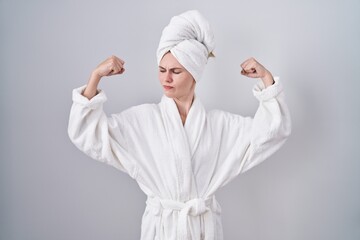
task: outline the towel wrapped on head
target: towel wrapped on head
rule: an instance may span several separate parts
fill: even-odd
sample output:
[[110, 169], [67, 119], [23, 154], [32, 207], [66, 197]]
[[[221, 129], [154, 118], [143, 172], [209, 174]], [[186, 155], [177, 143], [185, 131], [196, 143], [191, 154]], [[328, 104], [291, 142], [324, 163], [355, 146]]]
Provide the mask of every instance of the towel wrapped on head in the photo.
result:
[[162, 58], [169, 50], [173, 55], [186, 70], [190, 72], [190, 73], [197, 82], [199, 81], [206, 64], [209, 57], [214, 55], [212, 52], [215, 46], [213, 33], [207, 20], [196, 10], [192, 10], [183, 13], [177, 16], [172, 17], [170, 23], [164, 28], [157, 51], [157, 61], [159, 65]]

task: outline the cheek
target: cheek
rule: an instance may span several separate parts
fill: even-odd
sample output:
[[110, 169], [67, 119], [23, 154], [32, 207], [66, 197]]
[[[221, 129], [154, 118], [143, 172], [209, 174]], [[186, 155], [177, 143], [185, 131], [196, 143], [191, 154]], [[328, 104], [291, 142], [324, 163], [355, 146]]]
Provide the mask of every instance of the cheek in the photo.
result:
[[192, 75], [190, 74], [186, 74], [184, 77], [184, 84], [187, 86], [185, 87], [189, 89], [191, 88], [194, 81]]
[[164, 83], [166, 82], [167, 78], [166, 73], [163, 73], [159, 72], [158, 75], [159, 82], [163, 84]]
[[191, 89], [192, 85], [192, 80], [193, 82], [192, 78], [190, 78], [187, 76], [182, 76], [180, 80], [179, 78], [179, 84], [178, 86], [182, 89], [180, 90], [189, 91], [187, 90]]

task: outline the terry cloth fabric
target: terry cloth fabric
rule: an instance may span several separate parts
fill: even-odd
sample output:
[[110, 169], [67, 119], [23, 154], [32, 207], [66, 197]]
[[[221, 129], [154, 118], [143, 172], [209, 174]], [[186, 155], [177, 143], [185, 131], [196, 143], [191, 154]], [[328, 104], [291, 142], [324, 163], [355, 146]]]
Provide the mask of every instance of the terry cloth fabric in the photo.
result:
[[190, 72], [197, 83], [200, 79], [208, 59], [215, 47], [214, 36], [213, 32], [207, 20], [196, 10], [190, 10], [172, 18], [169, 24], [164, 28], [157, 51], [157, 61], [159, 65], [163, 55], [170, 51], [183, 67]]
[[69, 120], [68, 133], [71, 140], [79, 149], [94, 159], [112, 166], [126, 173], [137, 182], [140, 188], [148, 198], [142, 220], [140, 240], [224, 240], [221, 218], [221, 208], [215, 197], [217, 190], [225, 186], [238, 176], [264, 161], [282, 146], [291, 132], [291, 123], [290, 114], [285, 101], [285, 95], [279, 78], [274, 78], [275, 83], [265, 88], [261, 81], [254, 88], [254, 95], [259, 101], [259, 106], [253, 118], [230, 113], [220, 110], [207, 110], [196, 95], [184, 126], [181, 120], [175, 101], [164, 94], [159, 104], [149, 103], [133, 106], [119, 113], [106, 115], [103, 108], [106, 98], [105, 92], [101, 90], [90, 100], [81, 94], [86, 86], [73, 90], [73, 102]]

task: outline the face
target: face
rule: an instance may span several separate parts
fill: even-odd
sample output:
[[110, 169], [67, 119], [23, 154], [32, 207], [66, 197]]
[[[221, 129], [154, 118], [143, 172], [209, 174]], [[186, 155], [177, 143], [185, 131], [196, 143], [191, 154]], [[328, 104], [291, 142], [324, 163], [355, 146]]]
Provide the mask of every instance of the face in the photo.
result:
[[191, 74], [184, 68], [170, 52], [167, 52], [164, 56], [160, 62], [159, 67], [159, 76], [160, 84], [162, 85], [164, 92], [167, 97], [180, 99], [185, 98], [194, 94], [195, 85], [195, 81]]

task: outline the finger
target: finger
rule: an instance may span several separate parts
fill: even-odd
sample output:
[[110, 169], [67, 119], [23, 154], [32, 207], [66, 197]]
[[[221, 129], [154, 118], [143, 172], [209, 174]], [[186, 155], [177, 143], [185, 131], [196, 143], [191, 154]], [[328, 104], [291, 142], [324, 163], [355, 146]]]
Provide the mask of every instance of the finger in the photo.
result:
[[112, 66], [110, 70], [109, 75], [113, 75], [118, 73], [120, 70], [117, 66]]
[[247, 61], [247, 62], [243, 64], [242, 68], [247, 72], [250, 71], [250, 70], [255, 68], [253, 63], [251, 61]]
[[120, 68], [115, 69], [118, 70], [114, 73], [117, 74], [122, 73], [120, 72], [124, 69], [122, 67]]
[[242, 66], [240, 67], [244, 69], [248, 63], [248, 60], [244, 61], [240, 66]]
[[242, 63], [241, 66], [242, 68], [246, 68], [248, 65], [253, 63], [257, 61], [252, 57], [250, 58], [249, 58]]
[[125, 64], [125, 61], [115, 56], [112, 56], [115, 61], [120, 64], [123, 65]]
[[248, 73], [244, 70], [242, 70], [241, 73], [242, 75], [246, 76], [250, 73]]
[[117, 59], [116, 63], [115, 63], [119, 70], [121, 70], [124, 66], [125, 62], [119, 59]]
[[247, 64], [244, 68], [245, 71], [250, 73], [250, 72], [252, 73], [257, 71], [257, 66], [256, 62], [251, 62]]
[[118, 72], [123, 68], [123, 64], [118, 60], [120, 59], [112, 59], [111, 63], [111, 67], [113, 71], [114, 69], [117, 73]]
[[241, 70], [241, 74], [246, 75], [250, 74], [250, 72], [248, 72], [243, 69]]
[[114, 69], [111, 73], [111, 75], [122, 74], [125, 70], [125, 68], [121, 67], [123, 68], [114, 68]]
[[259, 77], [258, 73], [250, 73], [246, 75], [247, 77], [254, 78], [258, 78]]
[[115, 59], [114, 63], [120, 67], [121, 67], [126, 63], [120, 59]]
[[246, 74], [253, 73], [257, 73], [257, 72], [256, 68], [244, 68], [246, 69], [242, 69], [241, 71]]
[[248, 64], [251, 59], [249, 58], [250, 59], [246, 59], [240, 66], [243, 68], [245, 68], [247, 64]]
[[250, 69], [245, 69], [243, 70], [247, 73], [255, 73], [256, 71], [256, 69], [254, 68], [248, 68]]
[[109, 63], [110, 61], [114, 66], [115, 64], [118, 68], [122, 68], [125, 63], [123, 60], [113, 55], [113, 57], [112, 55], [109, 59]]
[[118, 63], [117, 65], [116, 60], [112, 59], [111, 60], [111, 61], [109, 65], [110, 70], [111, 72], [115, 72], [119, 70]]
[[250, 73], [242, 72], [241, 74], [247, 77], [254, 78], [258, 78], [259, 77], [258, 73]]

